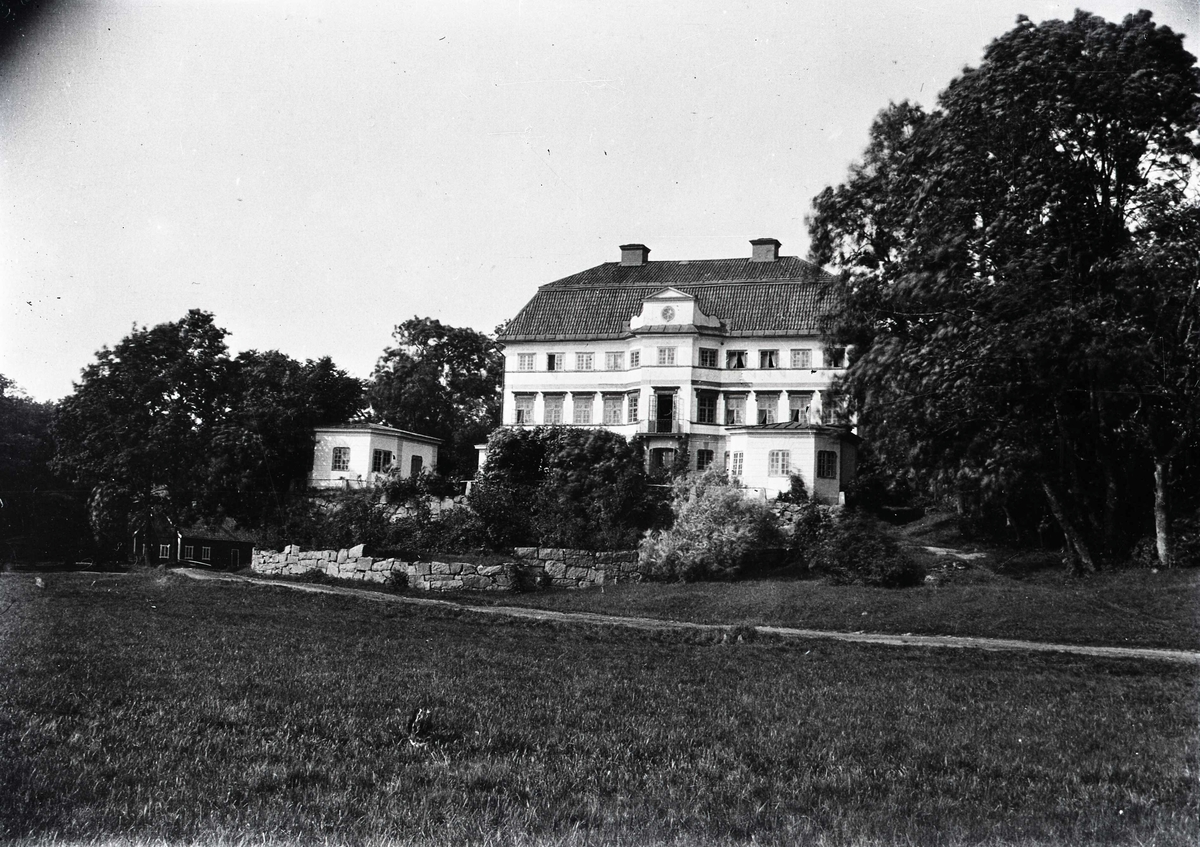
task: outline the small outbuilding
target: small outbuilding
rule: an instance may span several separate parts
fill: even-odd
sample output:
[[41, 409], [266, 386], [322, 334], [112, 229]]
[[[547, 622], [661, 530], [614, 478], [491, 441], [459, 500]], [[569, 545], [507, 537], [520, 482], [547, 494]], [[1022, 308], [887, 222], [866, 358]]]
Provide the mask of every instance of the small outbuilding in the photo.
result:
[[315, 444], [313, 465], [308, 478], [309, 486], [315, 488], [356, 488], [369, 486], [395, 468], [403, 479], [436, 469], [440, 439], [378, 424], [364, 423], [322, 427], [314, 429]]

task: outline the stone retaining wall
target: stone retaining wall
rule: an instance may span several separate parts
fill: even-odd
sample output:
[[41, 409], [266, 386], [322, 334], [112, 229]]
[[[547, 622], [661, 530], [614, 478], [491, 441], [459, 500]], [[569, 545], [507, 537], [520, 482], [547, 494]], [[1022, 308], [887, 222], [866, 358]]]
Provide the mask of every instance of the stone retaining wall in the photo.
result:
[[515, 548], [513, 561], [490, 565], [451, 561], [425, 561], [409, 562], [392, 558], [377, 559], [363, 555], [363, 545], [341, 550], [304, 551], [292, 544], [279, 552], [254, 549], [251, 570], [268, 575], [298, 575], [317, 570], [337, 579], [354, 579], [381, 583], [403, 577], [408, 586], [422, 590], [510, 590], [517, 587], [530, 589], [545, 587], [581, 588], [641, 580], [636, 551], [598, 552], [560, 548]]

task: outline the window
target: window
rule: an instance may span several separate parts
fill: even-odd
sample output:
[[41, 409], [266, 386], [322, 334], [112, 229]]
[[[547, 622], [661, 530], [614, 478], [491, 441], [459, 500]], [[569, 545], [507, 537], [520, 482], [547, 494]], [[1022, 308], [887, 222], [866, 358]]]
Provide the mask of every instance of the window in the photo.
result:
[[544, 402], [544, 423], [548, 425], [557, 425], [563, 423], [563, 413], [564, 399], [563, 395], [546, 395]]
[[845, 367], [845, 347], [836, 347], [825, 350], [825, 366], [829, 368], [840, 368]]
[[736, 451], [731, 454], [730, 473], [731, 478], [736, 479], [740, 479], [743, 474], [743, 452]]
[[531, 395], [515, 395], [514, 423], [519, 424], [530, 424], [534, 422], [534, 404], [535, 398]]
[[633, 423], [637, 423], [639, 419], [638, 415], [639, 411], [639, 395], [635, 393], [628, 395], [628, 422]]
[[768, 452], [768, 476], [788, 476], [790, 472], [790, 451], [784, 450], [773, 450]]
[[575, 362], [575, 369], [581, 371], [589, 371], [594, 369], [594, 353], [576, 353]]
[[191, 545], [186, 545], [183, 549], [183, 558], [186, 560], [190, 560], [194, 558], [194, 547]]
[[605, 354], [605, 369], [611, 371], [624, 369], [624, 352], [609, 352]]
[[622, 422], [623, 402], [623, 397], [606, 395], [603, 399], [603, 422], [607, 425], [617, 425]]
[[746, 399], [744, 395], [730, 395], [726, 397], [725, 410], [725, 424], [730, 425], [745, 424], [745, 411]]
[[390, 451], [377, 449], [373, 451], [372, 466], [372, 472], [380, 473], [385, 472], [391, 467], [393, 459], [393, 453]]
[[812, 369], [812, 349], [793, 349], [791, 352], [791, 368]]
[[717, 353], [716, 349], [702, 348], [699, 351], [699, 366], [707, 368], [717, 368]]
[[758, 424], [771, 424], [776, 423], [777, 418], [778, 400], [778, 396], [774, 394], [764, 395], [760, 394], [756, 399], [757, 405], [757, 420]]
[[701, 449], [696, 451], [696, 470], [702, 471], [706, 469], [713, 463], [714, 455], [714, 450]]
[[577, 394], [572, 397], [573, 403], [573, 424], [592, 424], [593, 405], [594, 395], [590, 394]]
[[331, 470], [336, 471], [348, 471], [350, 466], [349, 462], [350, 458], [350, 447], [333, 447]]
[[838, 463], [838, 454], [834, 451], [817, 451], [817, 477], [825, 479], [837, 479], [838, 475], [837, 467]]
[[812, 392], [806, 392], [804, 393], [793, 393], [789, 394], [789, 420], [793, 422], [807, 423], [809, 420], [809, 411], [811, 407], [812, 399]]
[[760, 350], [760, 369], [774, 369], [779, 367], [779, 350]]
[[413, 455], [410, 459], [410, 477], [416, 478], [421, 474], [423, 467], [423, 457], [419, 455]]
[[717, 397], [715, 394], [707, 393], [699, 393], [697, 400], [697, 413], [696, 420], [700, 423], [707, 423], [711, 424], [716, 423]]
[[640, 367], [640, 351], [635, 350], [630, 352], [630, 367], [635, 368]]
[[661, 366], [670, 366], [675, 364], [676, 360], [676, 348], [672, 347], [661, 347], [657, 349], [657, 364]]
[[160, 544], [158, 558], [161, 559], [170, 559], [170, 544]]
[[549, 353], [547, 356], [547, 371], [559, 371], [564, 369], [564, 354], [560, 353]]
[[533, 371], [535, 368], [535, 353], [518, 353], [518, 371]]
[[747, 351], [741, 350], [731, 350], [726, 352], [726, 369], [742, 369], [746, 368], [746, 361]]
[[203, 546], [205, 547], [201, 547], [201, 555], [200, 557], [201, 561], [207, 562], [211, 561], [211, 547]]

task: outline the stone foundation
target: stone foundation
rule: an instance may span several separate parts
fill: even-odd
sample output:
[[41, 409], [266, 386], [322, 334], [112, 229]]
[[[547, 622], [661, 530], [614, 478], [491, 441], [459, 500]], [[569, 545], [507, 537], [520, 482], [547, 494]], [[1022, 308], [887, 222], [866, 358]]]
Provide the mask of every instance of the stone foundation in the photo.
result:
[[450, 561], [426, 561], [408, 562], [392, 558], [379, 559], [363, 556], [363, 545], [341, 550], [301, 551], [298, 546], [292, 545], [279, 552], [254, 549], [251, 570], [266, 575], [300, 575], [317, 570], [333, 578], [382, 583], [403, 578], [410, 587], [427, 591], [533, 589], [546, 587], [583, 588], [606, 584], [640, 581], [643, 575], [639, 569], [637, 551], [599, 552], [561, 548], [515, 548], [513, 561], [489, 565]]

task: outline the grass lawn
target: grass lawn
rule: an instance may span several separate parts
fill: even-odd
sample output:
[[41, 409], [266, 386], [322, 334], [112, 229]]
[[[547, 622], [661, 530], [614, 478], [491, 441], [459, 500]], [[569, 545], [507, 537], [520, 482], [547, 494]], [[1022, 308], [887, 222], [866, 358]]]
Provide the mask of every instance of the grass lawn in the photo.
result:
[[732, 583], [644, 584], [609, 586], [603, 591], [585, 590], [500, 595], [464, 592], [453, 599], [466, 603], [511, 604], [565, 611], [580, 611], [722, 624], [771, 625], [827, 630], [993, 637], [1080, 644], [1200, 649], [1200, 568], [1167, 571], [1129, 570], [1107, 572], [1084, 579], [1057, 572], [1043, 572], [1017, 579], [974, 566], [937, 587], [886, 589], [828, 585], [824, 580], [788, 578], [746, 580]]
[[[40, 589], [29, 574], [0, 576], [0, 843], [419, 844], [1126, 844], [1193, 845], [1200, 830], [1200, 696], [1195, 668], [1164, 663], [770, 641], [720, 644], [697, 637], [480, 619], [467, 614], [144, 573], [125, 575], [47, 574]], [[444, 739], [423, 749], [408, 745], [402, 729], [410, 708], [428, 706]]]

